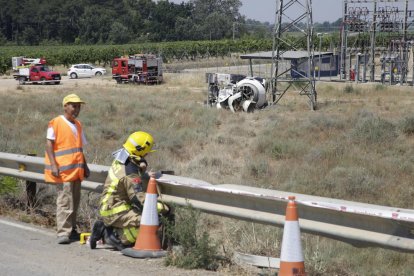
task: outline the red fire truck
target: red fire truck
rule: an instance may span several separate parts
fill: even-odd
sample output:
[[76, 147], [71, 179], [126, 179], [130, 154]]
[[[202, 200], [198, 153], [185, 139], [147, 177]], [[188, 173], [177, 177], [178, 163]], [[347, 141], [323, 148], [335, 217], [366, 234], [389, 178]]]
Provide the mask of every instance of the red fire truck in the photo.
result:
[[36, 58], [16, 57], [12, 57], [12, 66], [15, 73], [13, 76], [21, 85], [26, 84], [36, 83], [45, 84], [53, 83], [54, 84], [60, 84], [61, 78], [60, 72], [51, 71], [46, 64], [46, 60], [43, 58]]
[[119, 83], [151, 84], [158, 84], [163, 81], [162, 68], [162, 58], [154, 55], [148, 54], [136, 54], [125, 57], [115, 58], [112, 63], [112, 72], [113, 78]]

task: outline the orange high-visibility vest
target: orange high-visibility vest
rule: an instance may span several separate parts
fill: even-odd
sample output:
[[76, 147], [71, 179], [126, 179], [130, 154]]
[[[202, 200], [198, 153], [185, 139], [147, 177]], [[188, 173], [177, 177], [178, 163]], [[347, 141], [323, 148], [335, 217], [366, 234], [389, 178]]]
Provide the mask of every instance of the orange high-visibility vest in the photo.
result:
[[75, 125], [77, 129], [77, 136], [76, 138], [70, 127], [60, 116], [51, 120], [48, 127], [52, 127], [55, 134], [55, 138], [53, 150], [59, 171], [59, 177], [52, 176], [51, 165], [47, 152], [45, 155], [45, 182], [58, 183], [69, 182], [78, 180], [82, 181], [84, 177], [85, 160], [82, 147], [82, 137], [81, 135], [82, 127], [79, 121], [75, 120]]

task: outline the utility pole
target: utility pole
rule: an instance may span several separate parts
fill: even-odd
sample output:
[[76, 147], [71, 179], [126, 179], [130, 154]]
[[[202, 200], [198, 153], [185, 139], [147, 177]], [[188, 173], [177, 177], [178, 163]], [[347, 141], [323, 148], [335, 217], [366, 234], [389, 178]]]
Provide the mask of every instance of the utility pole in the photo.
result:
[[340, 74], [340, 78], [341, 80], [345, 80], [347, 75], [346, 70], [347, 42], [347, 31], [348, 9], [347, 1], [345, 0], [343, 3], [343, 15], [342, 19], [341, 38], [341, 49]]
[[232, 34], [233, 42], [235, 39], [235, 24], [237, 23], [233, 22], [232, 27]]
[[373, 18], [371, 28], [371, 56], [370, 54], [371, 62], [370, 81], [373, 82], [375, 82], [375, 57], [376, 37], [376, 29], [377, 21], [376, 23], [377, 13], [377, 3], [375, 0], [373, 3]]
[[408, 48], [407, 42], [408, 16], [408, 0], [406, 0], [405, 3], [404, 17], [403, 26], [403, 30], [402, 49], [403, 53], [402, 54], [403, 58], [402, 59], [401, 74], [400, 81], [400, 85], [403, 85], [404, 82], [407, 82], [408, 61], [408, 52], [407, 54]]
[[319, 53], [318, 70], [318, 81], [320, 81], [320, 74], [322, 61], [321, 60], [321, 50], [322, 38], [324, 34], [322, 33], [317, 33], [317, 37], [319, 37]]

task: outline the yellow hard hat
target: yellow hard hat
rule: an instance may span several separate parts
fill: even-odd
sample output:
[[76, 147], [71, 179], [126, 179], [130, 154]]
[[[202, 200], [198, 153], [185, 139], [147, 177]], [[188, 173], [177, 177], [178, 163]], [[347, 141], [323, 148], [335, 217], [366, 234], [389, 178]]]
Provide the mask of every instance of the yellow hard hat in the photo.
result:
[[62, 102], [63, 107], [64, 106], [68, 103], [78, 103], [85, 104], [85, 102], [81, 100], [79, 96], [75, 94], [70, 94], [65, 97], [64, 98]]
[[139, 131], [131, 134], [126, 141], [123, 146], [128, 152], [130, 155], [142, 157], [151, 152], [153, 152], [156, 150], [152, 150], [152, 148], [154, 144], [153, 138], [149, 133], [141, 131]]

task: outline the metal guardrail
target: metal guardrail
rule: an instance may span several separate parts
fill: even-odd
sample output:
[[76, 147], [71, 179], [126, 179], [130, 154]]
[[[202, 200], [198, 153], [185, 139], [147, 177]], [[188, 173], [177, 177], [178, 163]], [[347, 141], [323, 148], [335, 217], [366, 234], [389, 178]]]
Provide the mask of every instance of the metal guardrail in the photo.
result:
[[[185, 177], [164, 174], [157, 179], [162, 195], [162, 199], [166, 202], [184, 206], [190, 204], [194, 207], [204, 212], [238, 219], [283, 227], [288, 196], [295, 196], [299, 212], [300, 231], [327, 237], [349, 243], [358, 247], [374, 246], [407, 252], [414, 252], [414, 210], [388, 207], [342, 200], [251, 187], [231, 184], [213, 185], [207, 182]], [[44, 183], [44, 158], [4, 153], [0, 153], [0, 175], [10, 176], [40, 183]], [[106, 175], [109, 167], [105, 166], [89, 164], [91, 174], [87, 181], [82, 182], [82, 188], [94, 192], [101, 192]]]

